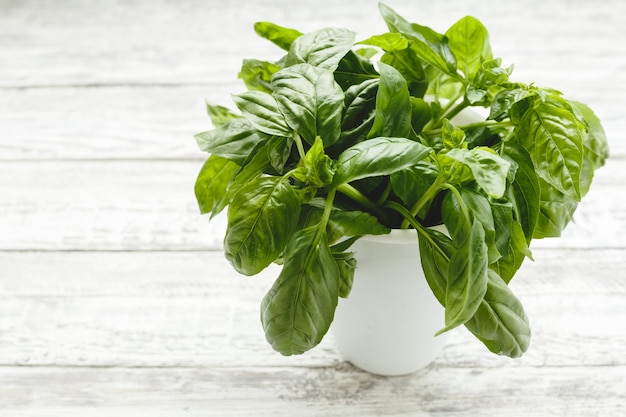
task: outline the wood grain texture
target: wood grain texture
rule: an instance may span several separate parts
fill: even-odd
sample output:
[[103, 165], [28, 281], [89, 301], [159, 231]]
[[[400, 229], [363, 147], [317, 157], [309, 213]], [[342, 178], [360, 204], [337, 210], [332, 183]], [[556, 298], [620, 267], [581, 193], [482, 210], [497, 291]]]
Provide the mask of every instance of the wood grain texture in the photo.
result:
[[538, 416], [621, 416], [626, 414], [626, 192], [626, 143], [621, 139], [626, 127], [625, 24], [626, 2], [573, 0], [497, 2], [456, 0], [423, 2], [387, 0], [400, 14], [443, 31], [463, 15], [475, 15], [489, 28], [494, 54], [515, 67], [514, 80], [556, 88], [592, 107], [603, 121], [614, 158], [597, 174], [594, 186], [562, 238], [533, 243], [535, 262], [526, 262], [512, 285], [530, 317], [533, 334], [530, 350], [519, 361], [492, 355], [464, 329], [452, 331], [442, 354], [430, 367], [407, 377], [386, 378], [365, 374], [342, 360], [330, 336], [307, 355], [284, 358], [266, 344], [258, 317], [260, 300], [279, 271], [275, 266], [256, 277], [238, 277], [220, 252], [225, 223], [223, 214], [210, 224], [199, 215], [192, 189], [205, 155], [197, 150], [192, 135], [210, 127], [203, 100], [230, 106], [230, 94], [241, 90], [237, 74], [243, 58], [278, 59], [282, 51], [253, 34], [252, 23], [264, 19], [306, 31], [329, 26], [351, 27], [360, 39], [386, 30], [373, 0], [358, 3], [332, 0], [180, 0], [92, 1], [0, 0], [0, 416], [22, 417], [49, 416], [290, 416], [368, 417], [379, 416]]
[[[203, 161], [29, 161], [5, 163], [0, 171], [0, 228], [0, 250], [221, 250], [225, 229], [225, 215], [218, 216], [211, 222], [200, 216], [193, 192], [194, 181]], [[626, 247], [626, 195], [618, 188], [626, 182], [626, 159], [613, 159], [597, 173], [593, 188], [580, 205], [575, 217], [577, 223], [571, 224], [560, 239], [548, 239], [536, 242], [535, 247]]]
[[[279, 268], [274, 266], [255, 277], [238, 276], [219, 252], [205, 253], [140, 253], [0, 253], [4, 274], [0, 281], [0, 365], [134, 367], [229, 367], [288, 366], [305, 367], [334, 366], [342, 361], [330, 336], [321, 345], [306, 355], [286, 358], [272, 351], [264, 339], [259, 319], [260, 300], [278, 275]], [[530, 351], [519, 361], [492, 355], [462, 328], [451, 334], [442, 358], [438, 362], [440, 366], [489, 368], [502, 367], [624, 366], [626, 360], [626, 284], [621, 273], [626, 265], [622, 250], [602, 250], [582, 251], [542, 249], [536, 251], [534, 263], [526, 263], [511, 286], [523, 303], [532, 322], [533, 338]]]

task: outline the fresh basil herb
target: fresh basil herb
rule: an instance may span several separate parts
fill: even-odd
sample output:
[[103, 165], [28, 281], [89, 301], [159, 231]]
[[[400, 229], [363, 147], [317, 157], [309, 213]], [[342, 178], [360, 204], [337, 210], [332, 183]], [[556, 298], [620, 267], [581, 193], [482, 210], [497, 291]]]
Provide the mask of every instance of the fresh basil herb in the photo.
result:
[[[268, 342], [283, 355], [300, 354], [319, 344], [332, 322], [337, 299], [349, 295], [357, 265], [350, 246], [363, 235], [388, 234], [391, 229], [414, 228], [420, 240], [416, 252], [434, 297], [445, 307], [445, 325], [441, 332], [463, 325], [493, 352], [517, 358], [529, 348], [530, 328], [524, 309], [508, 286], [526, 258], [533, 259], [529, 249], [532, 239], [559, 236], [571, 220], [582, 197], [588, 192], [596, 169], [603, 166], [610, 153], [600, 120], [586, 104], [568, 100], [556, 90], [509, 80], [513, 69], [493, 54], [487, 30], [476, 17], [464, 16], [443, 33], [407, 20], [382, 3], [379, 8], [389, 31], [356, 43], [352, 30], [329, 27], [308, 33], [266, 22], [255, 23], [254, 31], [286, 52], [278, 62], [245, 58], [239, 75], [248, 91], [231, 96], [240, 114], [218, 105], [206, 104], [215, 129], [195, 135], [200, 149], [211, 154], [196, 179], [195, 192], [201, 213], [216, 215], [228, 206], [228, 224], [224, 245], [226, 257], [240, 274], [255, 275], [273, 262], [282, 265], [282, 271], [262, 302], [261, 319]], [[488, 116], [469, 124], [454, 117], [471, 107], [487, 108]], [[443, 224], [446, 234], [429, 227]]]

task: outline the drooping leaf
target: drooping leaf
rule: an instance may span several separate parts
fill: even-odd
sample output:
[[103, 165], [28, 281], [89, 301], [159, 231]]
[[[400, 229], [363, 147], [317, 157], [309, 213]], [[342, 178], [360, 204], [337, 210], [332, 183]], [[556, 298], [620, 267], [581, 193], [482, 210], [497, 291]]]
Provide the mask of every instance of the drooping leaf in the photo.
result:
[[459, 241], [455, 238], [454, 243], [457, 250], [451, 255], [448, 273], [445, 302], [445, 327], [437, 333], [442, 333], [465, 323], [473, 317], [480, 305], [487, 289], [488, 272], [488, 257], [484, 231], [480, 222], [474, 219], [469, 230], [465, 231], [465, 240]]
[[336, 185], [353, 181], [364, 178], [383, 175], [389, 175], [413, 165], [424, 158], [430, 153], [430, 149], [419, 143], [405, 138], [394, 138], [378, 137], [361, 142], [347, 149], [339, 155], [334, 183]]
[[279, 109], [275, 98], [270, 94], [260, 91], [249, 91], [232, 96], [233, 100], [244, 116], [253, 126], [262, 132], [269, 135], [286, 136], [291, 136], [291, 130]]
[[218, 214], [215, 212], [219, 202], [223, 197], [230, 183], [240, 168], [237, 164], [227, 159], [215, 155], [211, 155], [200, 170], [194, 188], [195, 195], [199, 206], [200, 211], [203, 215], [207, 213]]
[[282, 49], [288, 51], [293, 42], [303, 34], [297, 30], [280, 26], [276, 24], [268, 22], [256, 22], [254, 25], [255, 32], [260, 36], [270, 41]]
[[253, 125], [246, 119], [240, 118], [234, 118], [219, 127], [210, 131], [199, 133], [194, 136], [200, 149], [203, 151], [231, 160], [239, 165], [243, 165], [245, 161], [253, 150], [269, 140], [270, 136], [257, 131]]
[[283, 270], [263, 300], [261, 307], [261, 319], [267, 340], [274, 349], [284, 355], [301, 354], [316, 346], [327, 332], [333, 319], [338, 299], [341, 274], [325, 239], [317, 236], [318, 228], [314, 226], [297, 232], [289, 242], [285, 250]]
[[533, 238], [560, 237], [562, 232], [571, 221], [578, 204], [577, 200], [562, 193], [540, 177], [540, 184], [541, 194], [539, 206], [539, 212], [536, 226], [533, 232]]
[[372, 127], [368, 135], [369, 138], [380, 136], [393, 137], [408, 137], [411, 130], [411, 107], [410, 98], [407, 83], [399, 72], [394, 68], [381, 62], [379, 63], [380, 79], [376, 100], [376, 106], [374, 122]]
[[449, 46], [456, 59], [458, 69], [462, 71], [468, 80], [473, 80], [481, 69], [483, 62], [493, 58], [491, 48], [489, 42], [489, 35], [487, 30], [479, 20], [471, 16], [467, 16], [462, 18], [453, 25], [448, 30], [445, 34], [448, 38], [449, 42]]
[[207, 100], [206, 104], [207, 112], [212, 122], [213, 126], [217, 128], [227, 123], [233, 119], [241, 118], [242, 116], [233, 112], [229, 109], [223, 106], [210, 104]]
[[445, 307], [446, 303], [446, 292], [450, 263], [450, 259], [456, 250], [450, 238], [437, 230], [429, 229], [425, 230], [426, 235], [418, 234], [421, 264], [428, 284], [440, 304]]
[[336, 70], [340, 61], [351, 49], [354, 44], [355, 35], [354, 32], [340, 28], [324, 28], [304, 35], [296, 39], [291, 46], [288, 54], [285, 60], [285, 67], [299, 64], [306, 63], [332, 72]]
[[525, 148], [513, 143], [505, 143], [503, 157], [516, 164], [517, 168], [514, 181], [511, 184], [514, 197], [514, 203], [518, 212], [518, 220], [526, 237], [527, 242], [530, 243], [538, 219], [540, 207], [539, 205], [541, 192], [538, 178], [531, 158]]
[[309, 143], [313, 144], [317, 136], [321, 137], [325, 146], [330, 146], [338, 140], [341, 128], [344, 94], [340, 86], [335, 82], [332, 72], [306, 64], [301, 64], [285, 68], [275, 74], [272, 80], [272, 86], [277, 104], [285, 118], [287, 124], [296, 131]]
[[281, 67], [272, 63], [255, 59], [244, 59], [241, 70], [238, 75], [239, 78], [243, 80], [246, 86], [250, 90], [256, 90], [271, 93], [270, 81], [273, 74], [280, 70]]
[[250, 182], [241, 189], [230, 203], [228, 213], [228, 226], [224, 243], [224, 249], [226, 257], [237, 271], [245, 275], [254, 275], [261, 271], [273, 262], [281, 253], [294, 232], [298, 221], [300, 206], [298, 196], [290, 185], [280, 177], [263, 177]]
[[510, 235], [507, 243], [508, 247], [506, 255], [502, 256], [491, 268], [495, 270], [504, 281], [508, 284], [521, 266], [526, 257], [533, 259], [529, 248], [521, 225], [516, 221], [512, 221], [510, 225]]
[[352, 253], [338, 253], [340, 254], [332, 253], [337, 263], [340, 273], [340, 279], [338, 296], [346, 299], [350, 294], [354, 278], [354, 274], [357, 266], [357, 262]]
[[475, 314], [465, 325], [491, 352], [515, 358], [521, 356], [528, 348], [530, 341], [530, 326], [522, 305], [503, 280], [492, 270], [488, 270], [488, 280], [486, 294]]

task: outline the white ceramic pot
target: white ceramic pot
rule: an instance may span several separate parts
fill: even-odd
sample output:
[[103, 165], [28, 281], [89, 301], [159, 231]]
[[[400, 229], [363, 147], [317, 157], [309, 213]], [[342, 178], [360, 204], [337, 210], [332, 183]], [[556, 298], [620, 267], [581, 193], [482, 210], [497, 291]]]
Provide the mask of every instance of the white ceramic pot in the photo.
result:
[[368, 372], [381, 375], [400, 375], [412, 373], [430, 364], [442, 351], [445, 335], [433, 336], [437, 331], [444, 327], [444, 310], [432, 293], [425, 279], [420, 260], [416, 230], [393, 230], [390, 235], [361, 237], [353, 246], [357, 263], [352, 290], [348, 298], [339, 300], [331, 331], [341, 352], [347, 361]]

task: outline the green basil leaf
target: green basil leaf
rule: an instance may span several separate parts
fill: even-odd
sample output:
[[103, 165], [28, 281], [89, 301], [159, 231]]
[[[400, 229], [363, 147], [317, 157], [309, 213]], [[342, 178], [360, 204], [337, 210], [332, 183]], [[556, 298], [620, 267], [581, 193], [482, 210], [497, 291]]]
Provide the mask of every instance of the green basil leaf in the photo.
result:
[[583, 158], [583, 164], [581, 172], [581, 180], [580, 187], [582, 196], [586, 195], [590, 187], [594, 175], [594, 171], [604, 165], [605, 162], [609, 155], [609, 149], [604, 130], [599, 119], [589, 107], [583, 103], [571, 101], [571, 103], [580, 114], [587, 128], [587, 134], [583, 135], [583, 145], [584, 149]]
[[342, 119], [341, 130], [340, 136], [337, 142], [329, 151], [330, 155], [343, 151], [347, 147], [366, 139], [368, 133], [371, 129], [375, 117], [376, 97], [378, 89], [378, 79], [374, 79], [365, 81], [357, 85], [352, 86], [345, 91], [344, 112]]
[[231, 97], [244, 116], [253, 126], [262, 132], [270, 135], [285, 136], [291, 136], [291, 130], [279, 109], [275, 98], [270, 94], [259, 91], [248, 91]]
[[367, 140], [359, 143], [347, 149], [339, 155], [336, 172], [333, 183], [338, 185], [364, 178], [391, 174], [411, 166], [428, 156], [430, 149], [417, 142], [402, 138], [389, 138], [381, 137]]
[[563, 194], [578, 201], [581, 197], [580, 186], [580, 176], [583, 160], [583, 134], [581, 122], [570, 112], [554, 101], [540, 101], [525, 113], [516, 130], [519, 143], [527, 149], [533, 159], [537, 173], [546, 182]]
[[428, 284], [440, 304], [445, 307], [446, 303], [446, 291], [448, 279], [450, 259], [456, 251], [451, 239], [442, 233], [432, 229], [426, 229], [424, 234], [418, 233], [421, 264]]
[[509, 226], [510, 230], [510, 237], [507, 242], [508, 248], [505, 255], [500, 258], [495, 264], [491, 266], [500, 276], [504, 281], [508, 284], [519, 269], [526, 257], [532, 259], [532, 255], [528, 246], [524, 232], [521, 225], [516, 221], [512, 221]]
[[[329, 242], [334, 242], [344, 237], [351, 237], [367, 235], [384, 235], [390, 232], [389, 228], [380, 224], [377, 217], [365, 212], [357, 210], [344, 210], [334, 206], [331, 211], [327, 229], [327, 234]], [[315, 199], [303, 206], [302, 215], [305, 219], [300, 221], [303, 227], [309, 227], [319, 223], [321, 219], [324, 208], [324, 200]]]
[[458, 128], [451, 123], [448, 119], [444, 119], [442, 127], [442, 141], [444, 148], [450, 150], [456, 148], [467, 148], [467, 144], [464, 143], [465, 137], [465, 133], [462, 129]]
[[229, 185], [240, 168], [237, 164], [227, 159], [212, 154], [204, 164], [199, 173], [195, 183], [194, 190], [201, 214], [212, 213], [212, 217], [217, 214], [216, 210]]
[[403, 76], [407, 83], [409, 92], [412, 97], [423, 97], [427, 90], [428, 86], [428, 80], [423, 67], [423, 63], [411, 48], [386, 53], [381, 57], [380, 62], [384, 63], [393, 67]]
[[288, 51], [293, 42], [303, 34], [297, 30], [283, 27], [269, 22], [258, 22], [254, 24], [254, 31], [260, 36], [270, 41], [282, 49]]
[[541, 191], [539, 212], [536, 226], [533, 232], [533, 238], [560, 237], [562, 232], [571, 221], [574, 213], [578, 205], [578, 201], [575, 199], [562, 193], [540, 177], [540, 187]]
[[274, 349], [284, 355], [301, 354], [316, 346], [327, 332], [333, 319], [338, 300], [341, 273], [325, 240], [317, 237], [317, 226], [298, 231], [289, 242], [285, 250], [284, 265], [280, 275], [262, 301], [261, 310], [261, 319], [267, 340]]
[[207, 113], [211, 119], [213, 125], [217, 128], [221, 126], [226, 124], [233, 119], [241, 118], [242, 116], [234, 113], [229, 109], [225, 107], [218, 105], [214, 105], [208, 102], [206, 102]]
[[316, 136], [320, 136], [325, 146], [330, 146], [338, 140], [340, 132], [344, 98], [344, 94], [341, 88], [334, 80], [332, 72], [305, 64], [301, 64], [285, 68], [275, 74], [272, 80], [272, 86], [277, 104], [285, 118], [288, 125], [299, 133], [310, 144], [314, 143]]
[[509, 113], [513, 105], [527, 98], [534, 96], [535, 93], [531, 92], [528, 88], [514, 88], [512, 89], [506, 89], [499, 92], [495, 97], [491, 104], [488, 119], [500, 121], [509, 116]]
[[432, 113], [430, 105], [425, 101], [422, 98], [410, 97], [411, 109], [411, 125], [413, 129], [416, 134], [420, 134], [425, 126], [432, 118]]
[[342, 58], [350, 51], [354, 44], [355, 34], [351, 31], [339, 28], [325, 28], [304, 35], [296, 39], [291, 46], [288, 54], [285, 60], [285, 67], [299, 64], [306, 63], [332, 72], [336, 70]]
[[400, 33], [389, 32], [381, 35], [376, 35], [357, 43], [360, 44], [369, 45], [378, 47], [382, 49], [387, 52], [390, 52], [403, 50], [409, 47], [409, 43], [407, 39]]
[[411, 24], [386, 5], [379, 3], [379, 9], [388, 27], [391, 32], [399, 32], [411, 41], [411, 47], [423, 60], [436, 67], [445, 73], [456, 75], [456, 63], [455, 58], [448, 44], [448, 39], [444, 36], [427, 27], [412, 23]]
[[256, 90], [271, 93], [270, 81], [273, 74], [280, 70], [281, 67], [272, 63], [255, 59], [244, 59], [241, 70], [238, 75], [238, 78], [242, 79], [249, 90]]
[[376, 100], [376, 106], [374, 122], [372, 128], [368, 134], [370, 138], [379, 136], [394, 137], [408, 137], [411, 131], [411, 106], [409, 93], [407, 83], [401, 74], [394, 68], [381, 62], [379, 63], [380, 79]]
[[[437, 166], [427, 161], [423, 160], [418, 162], [414, 165], [400, 171], [391, 174], [390, 179], [394, 193], [404, 202], [407, 207], [413, 207], [432, 185], [436, 181], [438, 174]], [[422, 212], [418, 213], [418, 217], [423, 219], [427, 216], [427, 211], [430, 205], [425, 204]]]
[[234, 118], [217, 128], [210, 131], [199, 133], [194, 136], [200, 149], [204, 151], [230, 160], [242, 166], [246, 160], [254, 149], [268, 141], [270, 137], [257, 131], [253, 125], [246, 119], [240, 118]]
[[352, 253], [341, 253], [339, 254], [333, 253], [333, 257], [334, 257], [340, 272], [340, 279], [338, 291], [339, 297], [346, 298], [348, 297], [351, 290], [354, 278], [354, 274], [357, 266], [357, 262]]
[[500, 156], [489, 148], [481, 147], [477, 147], [470, 150], [466, 149], [452, 149], [446, 153], [447, 157], [451, 158], [465, 165], [471, 170], [473, 177], [480, 188], [489, 196], [497, 199], [503, 197], [506, 187], [506, 181], [509, 170], [511, 166], [510, 162]]
[[295, 231], [297, 225], [300, 209], [299, 199], [292, 187], [280, 177], [264, 177], [255, 180], [242, 187], [229, 205], [228, 216], [228, 226], [224, 243], [224, 248], [226, 257], [237, 271], [245, 275], [255, 275], [272, 263], [282, 252], [287, 242]]
[[519, 357], [527, 350], [530, 342], [530, 326], [522, 305], [505, 283], [494, 270], [488, 270], [488, 277], [487, 290], [483, 300], [473, 317], [465, 323], [466, 328], [476, 336], [492, 352], [514, 358]]
[[359, 54], [363, 49], [356, 51], [350, 51], [341, 59], [336, 70], [334, 72], [335, 78], [338, 84], [345, 90], [346, 90], [352, 86], [363, 83], [367, 81], [376, 80], [380, 77], [375, 68], [369, 59]]
[[493, 59], [491, 48], [489, 42], [489, 35], [487, 30], [479, 20], [471, 16], [467, 16], [462, 18], [453, 25], [448, 30], [445, 34], [449, 41], [450, 48], [456, 59], [458, 69], [462, 71], [467, 80], [473, 80], [476, 76], [482, 67], [482, 62]]
[[445, 300], [445, 327], [437, 333], [442, 333], [463, 324], [472, 318], [481, 304], [487, 290], [488, 272], [487, 266], [488, 262], [487, 247], [485, 243], [485, 235], [484, 230], [480, 222], [474, 219], [469, 230], [464, 231], [465, 239], [461, 241], [453, 240], [457, 249], [451, 256], [449, 266]]
[[324, 152], [323, 144], [321, 139], [318, 135], [313, 146], [307, 152], [302, 161], [302, 165], [294, 173], [295, 178], [307, 184], [317, 188], [325, 187], [331, 184], [335, 169], [333, 162]]
[[541, 193], [539, 180], [537, 175], [531, 158], [525, 148], [510, 142], [504, 144], [503, 157], [511, 162], [516, 164], [518, 168], [515, 175], [515, 178], [511, 185], [515, 204], [518, 214], [517, 218], [520, 223], [528, 244], [531, 241], [538, 218], [540, 209], [540, 197]]

